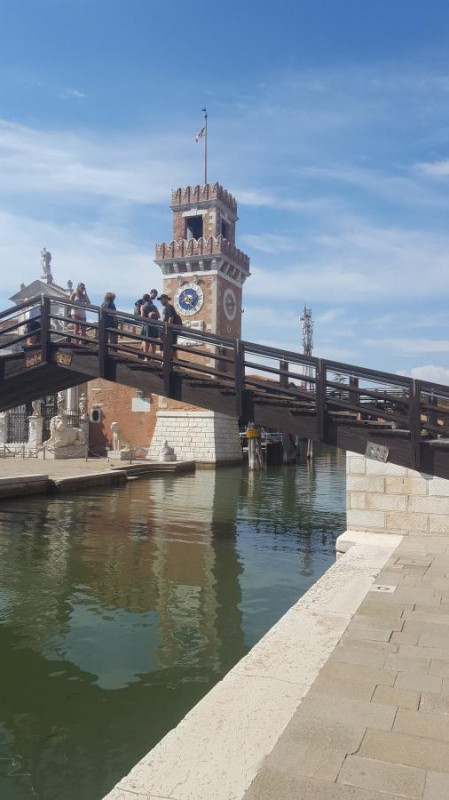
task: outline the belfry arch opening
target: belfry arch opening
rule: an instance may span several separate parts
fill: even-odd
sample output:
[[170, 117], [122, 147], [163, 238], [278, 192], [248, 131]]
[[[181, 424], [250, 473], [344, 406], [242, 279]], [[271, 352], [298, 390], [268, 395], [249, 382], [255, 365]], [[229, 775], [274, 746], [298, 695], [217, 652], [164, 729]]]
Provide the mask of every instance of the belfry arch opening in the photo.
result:
[[203, 217], [199, 215], [197, 216], [186, 217], [186, 239], [193, 239], [197, 240], [203, 236]]

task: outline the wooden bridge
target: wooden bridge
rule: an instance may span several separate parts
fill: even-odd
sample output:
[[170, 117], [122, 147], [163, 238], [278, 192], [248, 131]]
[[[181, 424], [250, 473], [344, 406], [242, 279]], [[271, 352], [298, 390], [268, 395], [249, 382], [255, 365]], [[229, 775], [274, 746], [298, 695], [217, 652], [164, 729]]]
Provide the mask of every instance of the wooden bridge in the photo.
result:
[[[378, 444], [387, 449], [380, 451], [390, 462], [449, 479], [449, 387], [347, 364], [306, 356], [294, 352], [155, 322], [160, 337], [146, 340], [157, 346], [156, 353], [145, 360], [142, 346], [141, 320], [130, 314], [104, 311], [94, 306], [86, 308], [87, 319], [82, 331], [75, 333], [71, 311], [74, 304], [42, 296], [0, 312], [0, 411], [99, 377], [187, 403], [236, 417], [243, 423], [253, 423], [361, 453]], [[33, 344], [24, 329], [31, 308], [38, 323]], [[114, 328], [104, 324], [115, 320]]]

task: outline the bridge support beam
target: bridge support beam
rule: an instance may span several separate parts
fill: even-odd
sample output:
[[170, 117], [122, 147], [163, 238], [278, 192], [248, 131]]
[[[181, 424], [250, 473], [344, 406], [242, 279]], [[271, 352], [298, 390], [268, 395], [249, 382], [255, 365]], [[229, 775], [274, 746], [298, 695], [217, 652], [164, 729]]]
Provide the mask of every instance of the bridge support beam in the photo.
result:
[[449, 539], [449, 480], [432, 476], [392, 464], [379, 462], [348, 451], [347, 456], [347, 527], [349, 531], [364, 531], [372, 533], [411, 535], [436, 535], [447, 534]]

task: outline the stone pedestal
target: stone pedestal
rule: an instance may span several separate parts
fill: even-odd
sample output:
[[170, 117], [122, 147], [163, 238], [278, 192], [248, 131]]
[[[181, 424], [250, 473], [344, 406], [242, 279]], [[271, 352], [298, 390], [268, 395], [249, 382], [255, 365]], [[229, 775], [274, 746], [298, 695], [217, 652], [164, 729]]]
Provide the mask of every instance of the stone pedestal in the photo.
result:
[[224, 463], [236, 463], [242, 461], [242, 451], [237, 420], [222, 414], [210, 411], [159, 411], [151, 445], [149, 456], [151, 460], [158, 461], [165, 442], [174, 449], [177, 461], [193, 460], [199, 463], [211, 464]]
[[31, 450], [35, 450], [41, 447], [43, 439], [43, 431], [44, 417], [40, 416], [29, 416], [29, 427], [28, 448]]
[[39, 453], [39, 458], [43, 458], [49, 460], [62, 460], [78, 458], [77, 459], [86, 457], [87, 444], [81, 444], [79, 445], [70, 445], [53, 448], [44, 446]]
[[132, 453], [130, 449], [123, 449], [119, 450], [108, 450], [108, 459], [115, 461], [130, 461]]
[[79, 422], [79, 426], [84, 435], [85, 442], [89, 444], [89, 420], [86, 416], [86, 418], [81, 418]]

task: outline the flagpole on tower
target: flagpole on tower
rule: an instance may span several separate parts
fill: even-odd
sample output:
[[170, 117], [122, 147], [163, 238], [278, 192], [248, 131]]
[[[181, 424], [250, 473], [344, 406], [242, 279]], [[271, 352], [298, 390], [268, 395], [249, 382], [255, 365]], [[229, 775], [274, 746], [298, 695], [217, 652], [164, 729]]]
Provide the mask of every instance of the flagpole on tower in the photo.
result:
[[207, 109], [203, 107], [202, 112], [204, 112], [204, 120], [205, 124], [198, 133], [195, 138], [195, 141], [198, 143], [200, 139], [204, 139], [204, 184], [206, 185], [208, 181], [208, 122], [208, 118]]
[[204, 112], [205, 125], [204, 146], [204, 182], [206, 186], [208, 179], [207, 172], [208, 162], [207, 164], [208, 158], [208, 118], [207, 109], [203, 107], [202, 111]]

